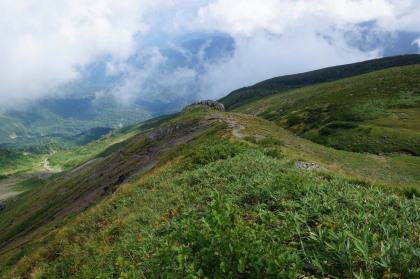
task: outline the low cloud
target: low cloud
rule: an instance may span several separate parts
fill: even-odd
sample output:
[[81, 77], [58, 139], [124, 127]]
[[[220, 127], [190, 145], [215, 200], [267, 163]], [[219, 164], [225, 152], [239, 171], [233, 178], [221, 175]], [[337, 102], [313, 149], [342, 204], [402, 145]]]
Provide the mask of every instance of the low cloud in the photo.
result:
[[[297, 0], [204, 0], [190, 1], [172, 0], [168, 1], [124, 0], [119, 1], [103, 0], [22, 1], [4, 0], [0, 5], [0, 62], [0, 110], [44, 97], [62, 94], [57, 88], [63, 84], [83, 78], [84, 68], [99, 61], [108, 61], [107, 72], [110, 77], [120, 77], [111, 90], [122, 102], [130, 103], [138, 99], [146, 100], [160, 94], [169, 102], [179, 97], [193, 96], [207, 98], [220, 97], [239, 87], [245, 86], [275, 76], [294, 73], [339, 64], [354, 62], [381, 56], [381, 47], [365, 49], [355, 46], [349, 39], [358, 37], [359, 25], [368, 22], [378, 32], [420, 32], [420, 2], [416, 0], [361, 0], [355, 1]], [[200, 53], [197, 58], [198, 65], [173, 66], [171, 71], [166, 70], [167, 57], [161, 48], [179, 46], [176, 40], [189, 34], [202, 32], [227, 34], [235, 40], [235, 53], [214, 61], [200, 60]], [[165, 95], [160, 90], [171, 87], [176, 88]], [[190, 91], [198, 88], [198, 92]]]
[[139, 64], [142, 66], [137, 68], [135, 65], [127, 63], [120, 63], [118, 64], [108, 63], [108, 75], [122, 75], [122, 81], [112, 89], [112, 93], [115, 95], [117, 100], [122, 104], [127, 105], [135, 101], [143, 94], [151, 92], [151, 82], [156, 76], [158, 72], [159, 66], [165, 63], [166, 59], [160, 52], [158, 49], [155, 48], [143, 53], [136, 58], [132, 63]]
[[420, 54], [420, 37], [418, 38], [412, 42], [413, 45], [417, 45], [418, 49], [418, 54]]
[[55, 90], [58, 85], [80, 78], [81, 71], [86, 65], [109, 55], [118, 60], [123, 60], [130, 56], [136, 48], [134, 36], [147, 32], [149, 27], [142, 21], [142, 15], [158, 6], [160, 1], [152, 4], [148, 1], [93, 1], [71, 0], [55, 1], [22, 1], [4, 0], [0, 5], [0, 60], [2, 64], [0, 71], [0, 106], [4, 108], [14, 105], [26, 100], [34, 100], [43, 96], [56, 94]]
[[[151, 102], [160, 102], [166, 104], [175, 101], [176, 98], [184, 98], [191, 99], [193, 94], [197, 94], [193, 90], [196, 79], [199, 74], [198, 68], [179, 65], [175, 67], [168, 67], [167, 64], [176, 62], [165, 56], [156, 47], [142, 52], [136, 60], [118, 65], [109, 64], [109, 69], [108, 74], [115, 76], [120, 76], [120, 81], [115, 84], [111, 90], [111, 94], [113, 94], [118, 102], [123, 105], [130, 105], [144, 101]], [[186, 60], [191, 55], [184, 49], [179, 49], [180, 53], [184, 53]]]
[[345, 44], [345, 40], [340, 36], [337, 38], [326, 37], [320, 34], [313, 33], [296, 36], [293, 34], [285, 34], [281, 36], [274, 36], [263, 33], [249, 38], [237, 39], [236, 51], [234, 56], [230, 59], [220, 64], [208, 65], [206, 74], [202, 76], [201, 98], [210, 97], [216, 99], [221, 97], [238, 88], [251, 85], [268, 78], [318, 69], [324, 67], [364, 60], [376, 58], [379, 54], [377, 50], [369, 52], [363, 52], [350, 47]]

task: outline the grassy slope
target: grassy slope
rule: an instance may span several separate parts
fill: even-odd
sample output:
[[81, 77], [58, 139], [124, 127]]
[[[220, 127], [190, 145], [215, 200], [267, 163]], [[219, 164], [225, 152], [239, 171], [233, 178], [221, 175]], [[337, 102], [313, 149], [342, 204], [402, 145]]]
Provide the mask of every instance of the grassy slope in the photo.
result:
[[[48, 154], [33, 154], [17, 150], [10, 150], [6, 149], [0, 150], [1, 157], [0, 160], [0, 200], [6, 200], [28, 191], [33, 190], [37, 187], [27, 186], [33, 184], [37, 185], [49, 183], [49, 177], [58, 172], [66, 172], [78, 166], [95, 157], [100, 156], [102, 152], [108, 152], [116, 148], [121, 148], [125, 143], [127, 139], [139, 132], [134, 128], [129, 131], [122, 132], [118, 130], [112, 132], [100, 139], [85, 146], [74, 147], [66, 150], [60, 150], [52, 155]], [[50, 169], [45, 169], [45, 160], [48, 160]], [[27, 195], [32, 195], [28, 192]], [[17, 202], [16, 197], [14, 202]], [[23, 197], [17, 198], [22, 199]]]
[[299, 135], [316, 142], [339, 149], [358, 152], [383, 153], [408, 153], [414, 155], [420, 155], [420, 90], [419, 83], [420, 64], [416, 65], [394, 68], [371, 73], [334, 82], [311, 86], [275, 95], [238, 108], [234, 111], [256, 114], [264, 118], [275, 122]]
[[236, 108], [256, 101], [278, 93], [311, 85], [343, 79], [389, 68], [416, 64], [420, 64], [420, 55], [402, 55], [404, 56], [387, 57], [361, 62], [345, 65], [336, 66], [309, 72], [272, 78], [258, 83], [254, 85], [236, 90], [219, 100], [224, 104], [227, 109], [231, 110]]
[[11, 175], [24, 174], [29, 172], [33, 172], [38, 171], [42, 168], [42, 159], [45, 155], [27, 153], [20, 151], [5, 149], [0, 149], [0, 176], [6, 177]]
[[[130, 126], [112, 131], [100, 139], [83, 146], [77, 146], [67, 149], [59, 150], [52, 154], [33, 154], [19, 150], [0, 149], [0, 201], [13, 197], [36, 187], [27, 186], [33, 184], [36, 180], [36, 185], [49, 183], [49, 176], [58, 177], [54, 174], [58, 171], [61, 175], [93, 159], [105, 157], [122, 148], [128, 143], [128, 139], [142, 131], [153, 128], [166, 121], [176, 116], [176, 114], [158, 117], [145, 121], [138, 125]], [[50, 170], [45, 168], [45, 160], [48, 159], [49, 164]]]
[[[0, 212], [1, 219], [0, 226], [0, 242], [13, 239], [21, 234], [25, 235], [28, 232], [46, 222], [51, 218], [65, 206], [69, 204], [77, 201], [77, 197], [81, 196], [86, 189], [89, 189], [89, 184], [81, 181], [84, 172], [88, 166], [73, 173], [73, 175], [64, 175], [64, 173], [47, 178], [38, 178], [47, 172], [39, 166], [37, 168], [29, 168], [26, 173], [10, 175], [6, 178], [0, 180], [3, 196], [9, 198], [7, 202], [7, 210]], [[75, 147], [71, 149], [60, 151], [49, 157], [53, 167], [58, 167], [62, 168], [67, 172], [71, 169], [92, 159], [109, 149], [113, 149], [116, 144], [120, 149], [126, 140], [140, 132], [136, 129], [132, 129], [124, 133], [118, 132], [113, 132], [106, 137], [99, 141], [82, 147]], [[43, 165], [43, 161], [39, 161], [39, 165]], [[11, 199], [10, 198], [18, 194], [20, 195]]]
[[127, 143], [127, 140], [137, 134], [140, 131], [136, 128], [132, 128], [127, 131], [122, 132], [119, 130], [114, 131], [104, 136], [99, 140], [88, 144], [83, 146], [79, 146], [73, 147], [67, 150], [61, 150], [48, 157], [51, 166], [57, 168], [61, 168], [66, 171], [68, 171], [82, 164], [90, 159], [97, 157], [101, 157], [101, 153], [109, 149], [113, 150], [113, 149], [117, 150], [122, 147]]
[[401, 154], [395, 154], [391, 156], [382, 156], [371, 154], [350, 152], [329, 148], [295, 136], [294, 134], [277, 126], [274, 126], [268, 121], [248, 115], [240, 114], [234, 114], [240, 123], [246, 123], [246, 127], [243, 133], [254, 135], [263, 134], [275, 138], [280, 139], [284, 144], [281, 149], [284, 154], [293, 159], [314, 162], [326, 167], [334, 172], [349, 178], [354, 179], [366, 180], [373, 183], [391, 186], [391, 187], [404, 188], [418, 187], [420, 184], [420, 174], [418, 170], [420, 167], [420, 157]]
[[[64, 152], [58, 152], [51, 157], [51, 162], [58, 163], [60, 167], [72, 167], [77, 163], [84, 162], [92, 158], [96, 158], [66, 174], [51, 181], [46, 181], [41, 187], [37, 187], [34, 191], [26, 193], [8, 202], [6, 210], [0, 212], [0, 243], [1, 247], [0, 258], [9, 258], [9, 254], [18, 257], [26, 253], [28, 249], [32, 249], [34, 245], [25, 245], [32, 242], [32, 239], [41, 238], [50, 230], [59, 223], [62, 217], [82, 210], [106, 195], [113, 192], [118, 185], [125, 179], [129, 179], [129, 175], [139, 171], [143, 168], [149, 168], [148, 163], [155, 161], [155, 157], [144, 148], [145, 153], [133, 154], [147, 144], [142, 130], [152, 128], [166, 120], [172, 119], [176, 115], [171, 115], [152, 119], [125, 131], [113, 132], [107, 137], [98, 142], [82, 147], [77, 147]], [[126, 154], [114, 152], [124, 148]], [[134, 138], [130, 141], [120, 142], [130, 137]], [[99, 159], [107, 155], [107, 159]], [[139, 168], [139, 162], [143, 165]], [[151, 155], [148, 159], [146, 154]]]
[[[388, 163], [366, 154], [357, 154], [330, 149], [299, 138], [267, 121], [247, 115], [209, 112], [200, 110], [174, 120], [164, 126], [191, 127], [190, 123], [212, 122], [214, 127], [203, 130], [185, 144], [160, 155], [156, 166], [120, 186], [115, 193], [87, 211], [68, 220], [62, 219], [36, 230], [25, 237], [27, 244], [0, 255], [3, 269], [17, 260], [32, 249], [36, 250], [17, 263], [5, 276], [9, 278], [24, 276], [52, 278], [58, 277], [101, 278], [118, 277], [129, 278], [205, 276], [254, 278], [258, 277], [337, 276], [371, 275], [375, 277], [395, 277], [412, 278], [419, 274], [418, 218], [420, 213], [418, 197], [409, 199], [393, 188], [374, 185], [360, 178], [367, 177], [375, 181], [394, 183], [406, 166], [395, 166], [394, 172], [388, 173]], [[332, 171], [319, 173], [309, 173], [294, 166], [293, 159], [302, 159], [322, 164]], [[129, 153], [140, 154], [142, 150], [154, 147], [141, 144], [140, 138], [135, 138], [122, 152], [127, 158]], [[241, 133], [249, 135], [243, 139], [237, 139], [225, 128], [237, 124], [245, 126]], [[153, 143], [166, 145], [177, 135], [176, 131]], [[407, 172], [408, 184], [419, 182], [418, 174]], [[49, 232], [54, 224], [62, 227]], [[370, 163], [361, 167], [360, 160]], [[93, 176], [91, 171], [84, 176]]]
[[[243, 277], [350, 276], [367, 276], [393, 278], [411, 278], [420, 275], [419, 256], [419, 202], [418, 197], [420, 181], [420, 157], [401, 154], [382, 156], [336, 150], [299, 138], [266, 120], [249, 115], [198, 110], [172, 120], [163, 118], [144, 125], [144, 129], [163, 123], [162, 128], [154, 133], [155, 140], [149, 141], [145, 133], [121, 144], [115, 144], [98, 155], [99, 144], [51, 158], [51, 163], [71, 168], [92, 157], [108, 157], [72, 172], [44, 188], [0, 214], [0, 242], [10, 240], [0, 251], [0, 270], [11, 270], [3, 276], [54, 277], [114, 277], [133, 278], [158, 276], [177, 277], [212, 275], [219, 277]], [[395, 149], [378, 151], [416, 153], [418, 125], [418, 66], [391, 69], [354, 78], [305, 88], [281, 94], [240, 108], [244, 112], [263, 116], [310, 138], [311, 134], [327, 128], [335, 130], [327, 138], [345, 142], [350, 137], [348, 132], [368, 130], [369, 139], [379, 139], [380, 143], [359, 142], [359, 146], [383, 147], [384, 142]], [[316, 163], [328, 168], [320, 173], [308, 173], [295, 167], [295, 159]], [[346, 127], [350, 120], [342, 117], [342, 112], [357, 118], [359, 128]], [[243, 139], [236, 139], [225, 127], [230, 127], [245, 135]], [[72, 215], [97, 202], [102, 201], [80, 215]], [[413, 136], [414, 149], [409, 143], [399, 144]]]
[[13, 150], [4, 149], [0, 149], [0, 202], [12, 198], [25, 192], [36, 188], [39, 184], [40, 180], [33, 177], [46, 171], [43, 168], [43, 163], [45, 159], [45, 155], [35, 154], [31, 154]]

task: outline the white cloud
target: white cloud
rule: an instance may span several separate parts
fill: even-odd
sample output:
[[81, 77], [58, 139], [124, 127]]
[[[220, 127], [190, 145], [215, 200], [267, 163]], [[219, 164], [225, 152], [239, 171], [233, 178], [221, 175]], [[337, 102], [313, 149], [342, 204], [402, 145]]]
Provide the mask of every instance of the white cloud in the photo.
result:
[[419, 50], [418, 49], [418, 54], [420, 54], [420, 37], [418, 38], [412, 42], [413, 46], [415, 43], [417, 45]]
[[79, 77], [80, 69], [84, 66], [103, 56], [110, 55], [115, 59], [126, 59], [135, 49], [134, 35], [146, 32], [148, 28], [142, 21], [142, 15], [158, 6], [161, 1], [146, 1], [124, 0], [119, 1], [67, 0], [20, 1], [7, 0], [0, 2], [0, 60], [2, 64], [0, 71], [0, 106], [5, 107], [15, 104], [23, 99], [30, 100], [52, 93], [56, 86], [75, 79]]
[[127, 63], [108, 64], [108, 72], [113, 75], [121, 74], [124, 75], [123, 82], [114, 88], [113, 93], [117, 98], [118, 101], [123, 104], [128, 104], [134, 101], [145, 92], [150, 92], [148, 81], [154, 78], [160, 65], [166, 61], [158, 49], [155, 48], [148, 51], [137, 58], [144, 65], [140, 69]]
[[210, 97], [216, 99], [222, 97], [235, 89], [245, 86], [251, 85], [263, 80], [273, 77], [318, 69], [324, 67], [340, 64], [344, 64], [374, 58], [378, 56], [378, 52], [376, 51], [365, 53], [348, 47], [341, 36], [336, 34], [330, 34], [336, 36], [328, 39], [315, 33], [307, 32], [309, 33], [302, 32], [298, 37], [292, 32], [277, 37], [262, 33], [253, 36], [252, 38], [237, 40], [237, 49], [233, 58], [228, 60], [223, 63], [215, 65], [209, 65], [207, 69], [207, 74], [202, 77], [202, 97]]
[[[333, 1], [327, 0], [264, 0], [260, 1], [246, 0], [239, 1], [231, 0], [215, 0], [205, 7], [200, 8], [198, 22], [204, 28], [220, 30], [231, 34], [235, 39], [237, 49], [233, 58], [221, 64], [207, 66], [208, 74], [202, 77], [202, 94], [216, 98], [221, 97], [239, 87], [251, 85], [259, 81], [276, 76], [306, 71], [329, 66], [348, 63], [380, 57], [381, 49], [365, 52], [360, 51], [349, 45], [344, 35], [348, 30], [357, 29], [357, 24], [370, 21], [378, 22], [377, 32], [385, 31], [403, 30], [416, 31], [420, 26], [420, 16], [415, 18], [418, 12], [419, 1], [354, 0]], [[393, 22], [387, 26], [385, 22]]]
[[213, 28], [227, 32], [231, 34], [249, 36], [262, 29], [274, 33], [280, 33], [308, 18], [317, 18], [320, 24], [327, 22], [334, 25], [354, 23], [392, 17], [393, 13], [395, 7], [389, 2], [384, 0], [359, 0], [355, 1], [341, 0], [334, 1], [328, 0], [264, 0], [260, 1], [250, 0], [234, 1], [236, 0], [216, 0], [199, 10], [199, 21], [202, 26]]
[[[159, 101], [165, 103], [173, 101], [177, 98], [181, 98], [196, 92], [190, 92], [189, 88], [191, 84], [196, 78], [198, 74], [195, 69], [180, 66], [175, 68], [170, 68], [170, 72], [165, 66], [167, 60], [157, 48], [154, 48], [141, 53], [137, 60], [136, 66], [127, 63], [111, 64], [109, 66], [113, 75], [121, 74], [124, 76], [121, 83], [114, 87], [112, 92], [120, 103], [124, 105], [129, 105], [139, 101]], [[175, 96], [171, 96], [166, 92], [162, 92], [162, 90], [169, 90]]]
[[[187, 1], [179, 0], [100, 0], [42, 0], [38, 1], [22, 0], [3, 0], [0, 4], [0, 60], [2, 64], [0, 71], [0, 109], [52, 94], [59, 85], [79, 78], [84, 67], [105, 57], [111, 61], [107, 69], [109, 74], [122, 73], [126, 78], [115, 91], [121, 100], [130, 100], [143, 93], [139, 90], [158, 77], [160, 84], [167, 86], [172, 85], [180, 87], [201, 75], [202, 93], [220, 97], [235, 88], [246, 85], [277, 75], [293, 73], [331, 65], [363, 60], [377, 56], [378, 52], [364, 53], [348, 45], [343, 34], [361, 22], [373, 21], [377, 30], [420, 32], [420, 2], [416, 0], [204, 0]], [[142, 68], [134, 68], [127, 59], [144, 51], [145, 42], [154, 42], [156, 48], [165, 40], [191, 32], [225, 32], [235, 39], [236, 51], [232, 58], [222, 63], [206, 65], [206, 76], [184, 67], [164, 76], [156, 69], [166, 60], [157, 54], [146, 54], [147, 58], [159, 59], [154, 62], [146, 59]]]

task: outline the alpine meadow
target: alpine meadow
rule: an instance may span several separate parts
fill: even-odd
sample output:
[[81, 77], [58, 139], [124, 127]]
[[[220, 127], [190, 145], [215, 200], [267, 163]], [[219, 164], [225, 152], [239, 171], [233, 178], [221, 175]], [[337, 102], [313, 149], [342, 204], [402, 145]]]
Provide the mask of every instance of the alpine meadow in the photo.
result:
[[[182, 113], [159, 117], [130, 127], [114, 130], [90, 143], [59, 150], [52, 154], [34, 154], [20, 155], [19, 151], [2, 156], [2, 184], [9, 183], [9, 196], [4, 209], [0, 211], [0, 269], [2, 278], [416, 278], [420, 276], [420, 205], [419, 201], [420, 163], [420, 122], [419, 55], [392, 57], [391, 66], [388, 58], [341, 66], [332, 71], [324, 70], [325, 78], [319, 79], [319, 71], [302, 74], [308, 79], [320, 80], [311, 84], [290, 84], [292, 88], [280, 89], [272, 85], [269, 92], [260, 84], [275, 84], [269, 80], [252, 87], [254, 99], [233, 105], [226, 103], [228, 110], [215, 101], [197, 102], [185, 108]], [[348, 69], [381, 65], [366, 73], [340, 77], [328, 75], [341, 67]], [[222, 100], [233, 100], [245, 90], [236, 90]], [[51, 171], [41, 170], [46, 160]]]
[[342, 279], [420, 279], [420, 0], [153, 0], [18, 0], [2, 0], [0, 8], [0, 279]]

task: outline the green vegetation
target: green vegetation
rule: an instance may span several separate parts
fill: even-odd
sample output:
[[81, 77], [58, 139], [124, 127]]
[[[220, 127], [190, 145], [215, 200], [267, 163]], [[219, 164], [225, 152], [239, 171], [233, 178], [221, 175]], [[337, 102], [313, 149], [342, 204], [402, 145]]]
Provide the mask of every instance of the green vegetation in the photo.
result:
[[[7, 202], [0, 212], [0, 278], [416, 278], [420, 277], [420, 153], [419, 65], [384, 70], [342, 80], [310, 86], [282, 93], [236, 108], [240, 113], [215, 111], [207, 108], [195, 109], [185, 114], [159, 117], [134, 126], [112, 131], [86, 145], [60, 150], [47, 156], [30, 154], [4, 149], [1, 161], [4, 167], [0, 176], [0, 196], [4, 185], [23, 192]], [[42, 180], [36, 176], [23, 176], [25, 170], [44, 168], [47, 162], [51, 168], [62, 168], [63, 172]], [[370, 71], [385, 61], [401, 61], [391, 59], [362, 64], [361, 72]], [[95, 137], [102, 132], [92, 130], [80, 139]], [[321, 70], [315, 80], [327, 78], [328, 71]], [[356, 69], [351, 67], [344, 75], [355, 74]], [[22, 171], [19, 176], [13, 176], [12, 168]], [[304, 166], [316, 166], [314, 171]]]
[[[238, 114], [234, 114], [235, 118], [238, 123], [242, 123], [247, 127], [241, 132], [247, 135], [244, 139], [249, 142], [264, 141], [271, 138], [282, 143], [281, 150], [284, 156], [298, 160], [307, 161], [317, 163], [346, 177], [358, 180], [369, 181], [375, 184], [388, 185], [394, 188], [409, 188], [413, 187], [417, 188], [420, 183], [420, 172], [417, 171], [420, 167], [420, 157], [403, 154], [379, 155], [343, 151], [326, 147], [295, 136], [294, 134], [274, 125], [270, 122], [250, 115]], [[267, 138], [256, 138], [262, 135]]]
[[[33, 191], [23, 193], [12, 200], [7, 200], [7, 209], [0, 212], [0, 246], [7, 244], [9, 248], [7, 255], [0, 254], [0, 257], [8, 258], [9, 252], [13, 259], [17, 259], [22, 255], [34, 247], [32, 240], [41, 237], [45, 237], [46, 232], [64, 217], [84, 209], [100, 199], [101, 197], [112, 193], [115, 189], [129, 175], [142, 169], [138, 167], [139, 161], [145, 165], [157, 162], [158, 158], [152, 155], [145, 148], [144, 155], [137, 154], [139, 148], [147, 147], [143, 129], [149, 129], [159, 124], [163, 118], [157, 118], [132, 127], [113, 131], [98, 141], [85, 146], [75, 147], [68, 150], [59, 151], [49, 157], [51, 166], [55, 168], [59, 167], [64, 169], [64, 173], [55, 175], [46, 180], [42, 181], [42, 187], [32, 187]], [[16, 183], [13, 189], [8, 190], [15, 193], [20, 186]], [[114, 152], [122, 149], [125, 150], [125, 154]], [[163, 119], [169, 119], [173, 117], [168, 116]], [[146, 159], [146, 154], [151, 157]], [[162, 148], [157, 148], [158, 152]]]
[[420, 98], [419, 77], [420, 65], [400, 67], [375, 72], [334, 82], [311, 86], [275, 95], [236, 109], [237, 111], [255, 114], [280, 125], [303, 137], [324, 145], [344, 150], [356, 152], [366, 152], [378, 154], [385, 153], [406, 153], [418, 156], [420, 152]]
[[42, 166], [42, 156], [38, 154], [33, 154], [16, 150], [11, 149], [0, 148], [0, 176], [7, 176], [27, 173], [32, 172], [39, 170]]
[[139, 130], [135, 128], [130, 129], [130, 130], [122, 132], [118, 130], [113, 131], [108, 134], [103, 136], [100, 140], [95, 141], [83, 146], [78, 146], [72, 147], [66, 150], [61, 150], [49, 156], [49, 161], [51, 166], [55, 168], [60, 168], [66, 171], [68, 171], [82, 164], [90, 159], [104, 157], [110, 154], [114, 151], [118, 150], [127, 144], [127, 140], [137, 134]]
[[138, 125], [128, 126], [120, 129], [114, 130], [103, 136], [99, 139], [91, 141], [110, 129], [103, 128], [92, 129], [84, 133], [80, 134], [80, 138], [74, 137], [69, 138], [67, 142], [71, 141], [75, 144], [80, 144], [83, 142], [89, 142], [88, 144], [80, 146], [76, 146], [65, 149], [61, 146], [54, 149], [52, 147], [47, 150], [42, 149], [37, 149], [40, 145], [35, 145], [28, 148], [31, 151], [36, 151], [33, 153], [16, 149], [12, 149], [0, 148], [0, 200], [12, 197], [22, 193], [28, 190], [33, 190], [35, 187], [22, 187], [21, 183], [30, 182], [36, 177], [47, 183], [58, 176], [94, 159], [103, 158], [119, 150], [125, 146], [130, 138], [143, 131], [156, 127], [160, 124], [175, 117], [177, 115], [169, 115], [151, 119]]
[[418, 64], [420, 63], [420, 55], [404, 55], [402, 56], [388, 57], [367, 61], [346, 65], [337, 66], [304, 73], [279, 77], [273, 78], [256, 84], [252, 86], [239, 89], [232, 92], [228, 95], [220, 100], [227, 109], [231, 110], [254, 102], [279, 93], [311, 85], [343, 79], [389, 68]]
[[104, 96], [97, 99], [90, 97], [75, 99], [48, 99], [40, 102], [32, 107], [25, 110], [8, 111], [0, 116], [0, 145], [4, 145], [8, 148], [33, 149], [25, 151], [34, 152], [34, 146], [36, 145], [39, 153], [44, 153], [49, 151], [48, 145], [55, 144], [53, 150], [74, 145], [82, 145], [87, 143], [91, 140], [95, 140], [108, 131], [98, 129], [100, 127], [111, 129], [119, 128], [143, 121], [152, 116], [146, 111], [136, 107], [119, 107], [113, 99], [109, 96]]
[[126, 140], [133, 136], [139, 132], [138, 127], [131, 127], [130, 129], [118, 130], [112, 132], [104, 136], [99, 140], [84, 146], [78, 146], [67, 149], [58, 150], [51, 154], [44, 152], [47, 150], [34, 150], [35, 145], [28, 149], [36, 152], [34, 153], [17, 149], [0, 149], [0, 200], [13, 197], [26, 191], [35, 189], [35, 187], [22, 187], [22, 184], [32, 183], [35, 179], [39, 179], [47, 183], [58, 175], [52, 175], [58, 172], [66, 172], [96, 157], [103, 157], [111, 152], [119, 149], [126, 144]]
[[[61, 150], [48, 157], [52, 167], [64, 169], [64, 171], [68, 171], [86, 162], [91, 159], [105, 157], [119, 150], [128, 144], [128, 140], [140, 132], [159, 126], [162, 123], [175, 117], [177, 115], [168, 115], [154, 118], [141, 123], [141, 124], [129, 126], [119, 129], [114, 130], [104, 135], [98, 140], [93, 141], [88, 140], [89, 143], [85, 145], [72, 147], [66, 150]], [[95, 131], [97, 129], [91, 129]], [[92, 133], [86, 133], [89, 135]]]
[[99, 139], [104, 135], [108, 134], [108, 133], [114, 129], [110, 128], [97, 127], [88, 130], [76, 135], [69, 137], [65, 138], [65, 142], [69, 144], [74, 145], [80, 146], [81, 145], [85, 145], [91, 142]]
[[[418, 234], [420, 209], [418, 197], [407, 198], [395, 190], [373, 185], [367, 182], [346, 179], [330, 173], [314, 173], [296, 168], [293, 161], [286, 157], [274, 157], [263, 153], [266, 148], [281, 148], [288, 144], [287, 138], [261, 140], [252, 135], [244, 140], [233, 139], [221, 123], [200, 135], [188, 147], [183, 146], [162, 157], [155, 168], [119, 188], [115, 194], [104, 199], [100, 204], [73, 218], [63, 227], [58, 229], [35, 245], [43, 245], [13, 266], [4, 276], [11, 277], [55, 278], [60, 277], [73, 278], [149, 278], [154, 277], [177, 278], [203, 278], [207, 277], [236, 278], [356, 277], [414, 278], [420, 275]], [[255, 128], [252, 122], [241, 122], [247, 126], [246, 133]], [[260, 127], [259, 133], [270, 127]]]

